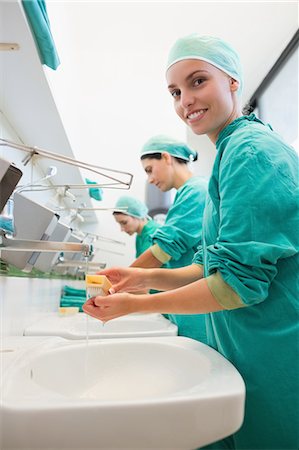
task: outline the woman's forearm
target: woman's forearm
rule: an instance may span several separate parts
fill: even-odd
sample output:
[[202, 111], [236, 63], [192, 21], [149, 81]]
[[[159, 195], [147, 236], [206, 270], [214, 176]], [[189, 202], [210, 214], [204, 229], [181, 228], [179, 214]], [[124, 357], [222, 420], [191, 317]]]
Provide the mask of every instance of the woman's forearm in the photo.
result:
[[143, 271], [144, 280], [146, 287], [163, 291], [174, 289], [184, 286], [200, 279], [203, 277], [203, 270], [202, 266], [194, 264], [181, 268], [169, 269], [154, 269], [147, 269]]
[[196, 314], [214, 312], [219, 311], [224, 309], [217, 301], [209, 289], [206, 279], [202, 279], [177, 289], [152, 295], [142, 295], [132, 296], [130, 301], [133, 312], [155, 312], [162, 313], [185, 314]]

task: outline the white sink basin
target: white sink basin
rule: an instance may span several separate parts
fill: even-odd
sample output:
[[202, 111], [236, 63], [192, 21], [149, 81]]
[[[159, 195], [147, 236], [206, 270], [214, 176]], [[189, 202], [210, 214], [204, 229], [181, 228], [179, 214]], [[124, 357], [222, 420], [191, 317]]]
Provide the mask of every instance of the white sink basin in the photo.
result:
[[133, 314], [109, 321], [105, 324], [102, 322], [83, 313], [79, 313], [69, 316], [61, 316], [57, 313], [51, 313], [25, 329], [24, 335], [29, 336], [58, 336], [70, 339], [83, 339], [87, 336], [92, 339], [99, 338], [136, 337], [173, 336], [178, 334], [177, 326], [159, 314]]
[[3, 351], [2, 417], [3, 435], [2, 450], [14, 448], [23, 449], [115, 449], [169, 449], [191, 450], [229, 435], [239, 429], [243, 421], [245, 389], [242, 378], [233, 366], [214, 350], [199, 342], [185, 337], [167, 337], [118, 339], [98, 341], [69, 341], [59, 338], [44, 338], [36, 343], [37, 338], [23, 337], [24, 346], [14, 350], [14, 346], [7, 347], [7, 352]]

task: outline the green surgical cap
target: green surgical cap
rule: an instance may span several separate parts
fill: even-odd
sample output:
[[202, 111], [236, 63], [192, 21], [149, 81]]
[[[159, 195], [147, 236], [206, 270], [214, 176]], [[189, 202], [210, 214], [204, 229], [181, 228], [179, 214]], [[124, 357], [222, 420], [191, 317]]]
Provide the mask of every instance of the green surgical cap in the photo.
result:
[[153, 154], [158, 153], [166, 152], [175, 157], [180, 158], [187, 161], [195, 161], [197, 158], [197, 152], [188, 147], [185, 143], [163, 135], [159, 135], [151, 138], [144, 144], [141, 150], [141, 156]]
[[240, 85], [238, 91], [241, 95], [243, 87], [243, 79], [241, 63], [238, 53], [227, 43], [223, 40], [219, 38], [211, 36], [202, 36], [196, 33], [178, 39], [173, 46], [170, 51], [168, 59], [166, 71], [174, 64], [180, 61], [190, 59], [195, 59], [205, 61], [216, 67], [224, 72], [234, 79], [238, 81]]
[[[147, 217], [148, 213], [148, 209], [146, 205], [141, 201], [133, 197], [127, 196], [121, 196], [117, 201], [115, 205], [115, 212], [120, 212], [123, 214], [131, 216], [137, 218], [142, 219]], [[120, 211], [116, 211], [119, 209], [124, 209]]]

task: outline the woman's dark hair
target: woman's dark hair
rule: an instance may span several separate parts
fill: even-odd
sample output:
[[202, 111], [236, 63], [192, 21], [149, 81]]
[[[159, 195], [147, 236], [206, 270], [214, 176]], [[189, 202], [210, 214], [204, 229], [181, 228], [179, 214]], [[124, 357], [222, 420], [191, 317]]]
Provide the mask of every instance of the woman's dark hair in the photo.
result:
[[250, 115], [254, 110], [255, 109], [254, 106], [249, 103], [245, 104], [242, 110], [242, 114], [245, 115]]
[[146, 154], [141, 156], [141, 160], [146, 159], [156, 159], [161, 160], [162, 158], [162, 154], [160, 153], [154, 153], [150, 154]]
[[[146, 154], [141, 156], [141, 160], [148, 159], [156, 159], [161, 160], [162, 158], [162, 153], [153, 153], [151, 154]], [[189, 161], [186, 160], [178, 157], [171, 155], [179, 164], [187, 164]], [[193, 161], [196, 161], [197, 159], [197, 153], [196, 155]]]

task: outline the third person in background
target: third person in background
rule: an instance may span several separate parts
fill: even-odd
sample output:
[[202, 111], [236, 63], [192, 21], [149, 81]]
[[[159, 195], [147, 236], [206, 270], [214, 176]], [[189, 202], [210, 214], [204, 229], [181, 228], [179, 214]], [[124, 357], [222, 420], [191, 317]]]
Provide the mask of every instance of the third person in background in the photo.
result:
[[151, 235], [160, 227], [160, 224], [148, 216], [148, 208], [143, 202], [138, 199], [131, 196], [121, 196], [117, 201], [115, 205], [115, 210], [113, 211], [113, 215], [116, 221], [120, 226], [122, 231], [126, 233], [130, 236], [136, 234], [135, 246], [136, 250], [136, 258], [137, 258], [152, 245]]

